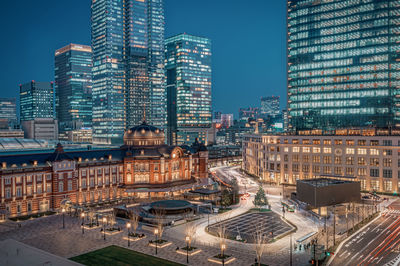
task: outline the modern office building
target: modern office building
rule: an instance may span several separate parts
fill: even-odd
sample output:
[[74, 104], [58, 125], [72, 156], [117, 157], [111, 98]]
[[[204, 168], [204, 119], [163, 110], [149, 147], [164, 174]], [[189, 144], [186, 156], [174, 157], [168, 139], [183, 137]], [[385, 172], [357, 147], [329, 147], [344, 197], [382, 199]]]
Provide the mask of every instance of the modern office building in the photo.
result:
[[375, 191], [389, 193], [399, 192], [400, 186], [400, 157], [398, 152], [400, 144], [400, 130], [372, 129], [341, 129], [333, 131], [327, 131], [317, 130], [300, 132], [296, 135], [249, 134], [244, 137], [243, 146], [243, 169], [249, 173], [257, 176], [264, 181], [278, 184], [295, 184], [298, 179], [331, 178], [358, 181], [361, 183], [361, 190], [371, 192]]
[[17, 126], [18, 124], [17, 120], [16, 105], [16, 98], [0, 98], [0, 128], [5, 129], [11, 128], [11, 129]]
[[400, 127], [400, 37], [398, 1], [393, 0], [381, 1], [326, 1], [292, 0], [287, 2], [288, 8], [287, 28], [288, 32], [288, 107], [291, 129], [296, 130], [319, 128], [319, 129], [329, 129], [353, 127]]
[[234, 121], [233, 118], [233, 114], [221, 114], [221, 126], [225, 128], [228, 128], [232, 126]]
[[209, 132], [211, 128], [212, 119], [211, 108], [211, 41], [206, 38], [191, 35], [183, 33], [166, 39], [165, 44], [165, 64], [167, 83], [167, 122], [168, 144], [175, 144], [192, 143], [196, 137], [203, 143], [208, 144], [211, 142], [209, 138]]
[[157, 126], [164, 127], [165, 123], [164, 59], [163, 47], [164, 33], [164, 13], [162, 0], [98, 0], [92, 2], [92, 38], [93, 60], [93, 141], [97, 143], [122, 143], [123, 134], [125, 129], [139, 123], [143, 118]]
[[50, 118], [54, 119], [54, 97], [53, 82], [37, 82], [33, 80], [32, 81], [24, 84], [20, 85], [20, 118], [21, 122], [26, 121], [34, 120], [36, 118]]
[[262, 116], [270, 116], [274, 117], [280, 114], [280, 97], [278, 96], [269, 96], [267, 97], [262, 97], [261, 100], [261, 109], [260, 111]]
[[260, 114], [260, 108], [256, 107], [250, 107], [246, 108], [239, 108], [239, 119], [242, 120], [248, 120], [249, 118], [254, 119], [255, 119], [259, 118]]
[[56, 107], [56, 115], [59, 122], [59, 126], [60, 131], [79, 129], [83, 127], [88, 128], [92, 127], [92, 50], [90, 46], [75, 44], [70, 44], [55, 51], [55, 85]]

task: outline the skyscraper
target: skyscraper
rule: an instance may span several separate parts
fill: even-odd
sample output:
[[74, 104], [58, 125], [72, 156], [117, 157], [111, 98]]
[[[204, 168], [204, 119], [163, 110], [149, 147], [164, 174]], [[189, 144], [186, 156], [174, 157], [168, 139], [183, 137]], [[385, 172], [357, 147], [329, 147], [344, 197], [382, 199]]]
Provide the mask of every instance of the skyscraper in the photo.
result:
[[91, 21], [92, 25], [91, 32], [93, 60], [92, 78], [93, 82], [92, 89], [93, 106], [92, 110], [93, 124], [93, 143], [121, 143], [125, 127], [125, 69], [123, 57], [124, 47], [124, 0], [99, 0], [92, 1], [91, 12]]
[[280, 105], [279, 100], [280, 102], [280, 97], [278, 96], [270, 96], [266, 97], [262, 97], [261, 100], [261, 114], [265, 116], [272, 116], [274, 117], [278, 115], [280, 111]]
[[352, 127], [400, 127], [400, 54], [398, 53], [400, 46], [398, 1], [391, 0], [385, 1], [326, 1], [292, 0], [288, 2], [288, 17], [287, 21], [288, 39], [288, 107], [290, 122], [292, 129], [328, 129]]
[[18, 123], [17, 124], [16, 104], [16, 99], [14, 98], [0, 98], [0, 128], [14, 128]]
[[38, 82], [31, 80], [33, 81], [20, 85], [20, 121], [26, 121], [33, 120], [37, 118], [49, 118], [54, 119], [54, 97], [53, 82]]
[[172, 144], [193, 143], [196, 137], [202, 142], [207, 144], [211, 141], [210, 131], [212, 118], [211, 111], [211, 41], [206, 38], [194, 36], [186, 34], [180, 34], [166, 39], [165, 44], [165, 49], [166, 63], [165, 63], [167, 83], [167, 97], [168, 107], [167, 118], [168, 142]]
[[92, 123], [92, 57], [92, 50], [90, 46], [75, 44], [68, 45], [55, 51], [55, 84], [56, 106], [56, 113], [60, 126], [60, 131], [78, 129], [85, 127], [91, 127]]
[[93, 141], [103, 143], [118, 143], [122, 141], [122, 137], [125, 129], [140, 123], [144, 116], [149, 123], [161, 127], [165, 125], [164, 57], [163, 49], [164, 31], [164, 13], [162, 0], [98, 0], [92, 2], [92, 32], [93, 66]]

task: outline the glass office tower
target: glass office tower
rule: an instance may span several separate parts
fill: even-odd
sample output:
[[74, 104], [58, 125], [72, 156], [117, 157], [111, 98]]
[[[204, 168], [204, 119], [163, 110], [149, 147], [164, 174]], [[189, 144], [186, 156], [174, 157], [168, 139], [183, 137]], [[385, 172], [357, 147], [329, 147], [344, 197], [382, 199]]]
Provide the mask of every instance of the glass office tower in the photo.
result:
[[382, 1], [366, 0], [319, 0], [290, 0], [288, 4], [288, 16], [287, 20], [288, 38], [288, 106], [291, 130], [311, 129], [315, 128], [328, 130], [337, 128], [360, 127], [400, 127], [400, 56], [399, 52], [400, 48], [400, 20], [399, 1], [393, 0]]
[[92, 50], [90, 46], [75, 44], [68, 45], [55, 51], [55, 83], [56, 105], [56, 114], [59, 124], [59, 130], [62, 131], [92, 127], [92, 54]]
[[13, 128], [17, 126], [18, 124], [17, 120], [16, 107], [16, 98], [0, 98], [0, 128]]
[[144, 117], [146, 117], [147, 122], [155, 126], [163, 128], [165, 124], [165, 105], [164, 72], [164, 52], [163, 48], [164, 36], [164, 12], [162, 0], [130, 0], [125, 2], [125, 13], [124, 17], [125, 21], [125, 43], [126, 97], [126, 102], [127, 128], [140, 124]]
[[93, 60], [93, 141], [97, 143], [121, 143], [124, 130], [140, 123], [146, 115], [146, 121], [156, 126], [164, 127], [165, 121], [164, 56], [163, 50], [164, 28], [164, 13], [162, 0], [97, 0], [92, 2], [92, 38]]
[[33, 81], [20, 85], [20, 121], [28, 121], [33, 120], [36, 118], [49, 118], [54, 119], [54, 99], [53, 82], [40, 82]]
[[279, 115], [280, 111], [280, 97], [278, 96], [269, 96], [267, 97], [262, 97], [261, 100], [261, 114], [263, 114], [265, 116], [275, 116]]
[[182, 34], [165, 39], [165, 63], [167, 82], [167, 130], [168, 128], [167, 136], [169, 144], [176, 145], [193, 143], [196, 137], [203, 143], [209, 143], [209, 137], [208, 133], [211, 126], [211, 41], [206, 38], [194, 36], [186, 34]]
[[121, 143], [125, 127], [125, 92], [124, 88], [125, 82], [125, 72], [123, 56], [123, 49], [124, 45], [123, 30], [124, 0], [97, 0], [92, 2], [91, 12], [91, 21], [92, 25], [91, 32], [93, 60], [92, 78], [93, 82], [92, 88], [93, 106], [93, 142], [106, 144]]

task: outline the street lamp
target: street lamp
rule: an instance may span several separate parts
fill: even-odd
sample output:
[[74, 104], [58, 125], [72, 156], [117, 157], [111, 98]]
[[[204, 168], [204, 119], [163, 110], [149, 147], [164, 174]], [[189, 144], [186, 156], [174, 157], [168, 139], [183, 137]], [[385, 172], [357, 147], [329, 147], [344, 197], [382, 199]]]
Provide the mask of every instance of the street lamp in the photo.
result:
[[104, 240], [106, 240], [105, 231], [105, 227], [107, 220], [107, 218], [105, 217], [103, 217], [103, 236]]
[[224, 250], [226, 249], [226, 245], [224, 244], [221, 245], [222, 255], [222, 264], [223, 266], [225, 261], [224, 260]]
[[189, 258], [188, 254], [189, 248], [190, 236], [186, 236], [185, 240], [186, 240], [187, 245], [186, 249], [187, 247], [187, 263], [189, 263]]
[[85, 215], [83, 211], [81, 214], [82, 222], [81, 227], [82, 225], [82, 234], [84, 234], [84, 219]]
[[130, 223], [126, 223], [128, 224], [126, 225], [128, 230], [128, 248], [130, 245], [130, 230], [131, 224]]
[[65, 217], [65, 208], [62, 209], [63, 225], [63, 228], [65, 228], [65, 220], [64, 215]]
[[159, 234], [158, 228], [155, 228], [154, 232], [155, 236], [155, 240], [156, 238], [155, 243], [156, 243], [155, 247], [156, 249], [155, 248], [156, 254], [157, 256], [157, 242], [158, 238], [157, 240], [158, 232]]

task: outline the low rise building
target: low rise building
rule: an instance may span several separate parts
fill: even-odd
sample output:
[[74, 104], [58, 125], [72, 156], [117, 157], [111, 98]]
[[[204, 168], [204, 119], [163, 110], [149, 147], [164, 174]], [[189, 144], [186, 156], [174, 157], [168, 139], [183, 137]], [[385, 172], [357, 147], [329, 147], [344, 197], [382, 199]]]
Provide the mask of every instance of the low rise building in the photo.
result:
[[24, 132], [24, 134], [25, 138], [34, 139], [54, 140], [58, 139], [58, 124], [57, 120], [50, 118], [34, 118], [36, 119], [32, 120], [21, 121], [21, 126]]
[[400, 132], [395, 130], [375, 129], [351, 129], [325, 132], [319, 130], [299, 132], [295, 135], [250, 134], [245, 136], [243, 142], [243, 169], [265, 181], [277, 184], [294, 184], [300, 179], [325, 178], [323, 177], [360, 181], [361, 191], [372, 191], [388, 193], [398, 193], [400, 186]]
[[62, 203], [68, 201], [75, 205], [84, 206], [125, 198], [150, 197], [163, 197], [167, 195], [179, 194], [205, 184], [203, 181], [208, 180], [208, 151], [204, 145], [196, 142], [189, 146], [169, 146], [164, 143], [165, 136], [162, 130], [144, 123], [126, 131], [124, 137], [124, 145], [118, 148], [102, 149], [79, 151], [64, 151], [62, 145], [58, 144], [54, 152], [33, 152], [29, 154], [0, 155], [0, 210], [6, 211], [9, 216], [18, 216], [58, 209]]

